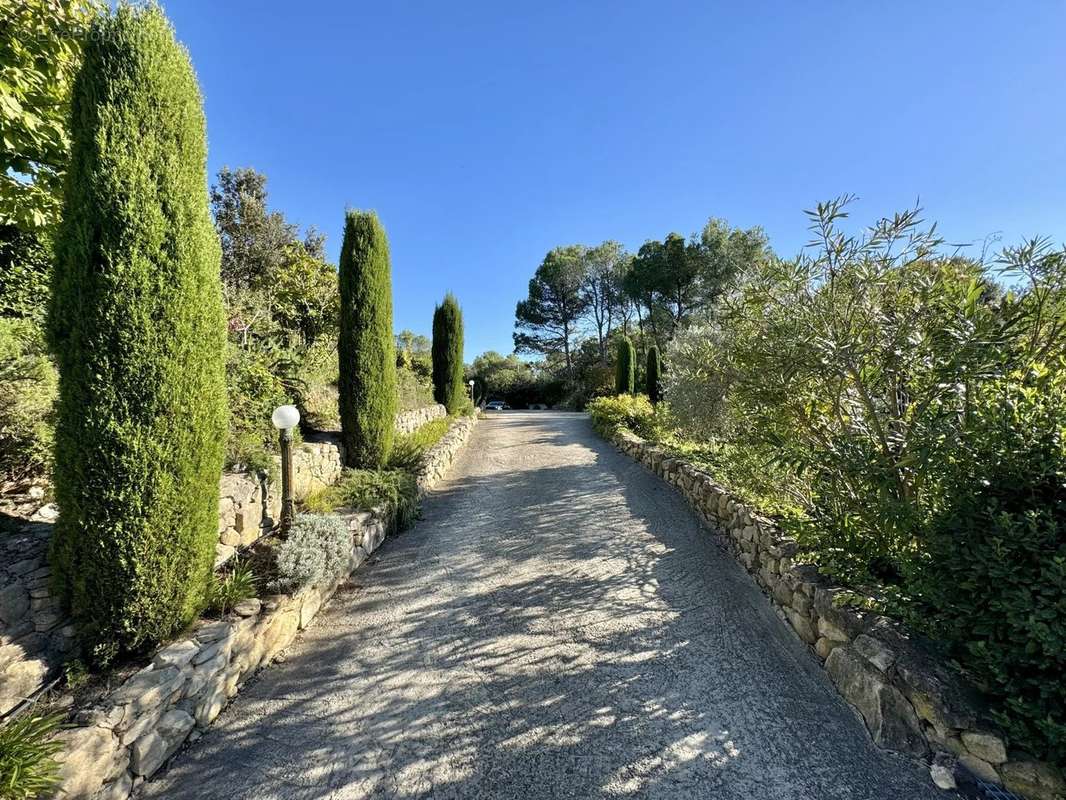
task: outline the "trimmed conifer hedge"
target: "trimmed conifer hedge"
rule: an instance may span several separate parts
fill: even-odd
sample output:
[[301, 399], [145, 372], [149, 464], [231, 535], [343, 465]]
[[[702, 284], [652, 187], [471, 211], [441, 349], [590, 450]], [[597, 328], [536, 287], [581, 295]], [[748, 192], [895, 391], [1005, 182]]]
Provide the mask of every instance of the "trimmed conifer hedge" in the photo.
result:
[[627, 336], [623, 336], [618, 340], [616, 358], [616, 394], [634, 394], [636, 389], [635, 370], [636, 353], [631, 339]]
[[371, 469], [385, 466], [392, 446], [397, 402], [395, 344], [393, 332], [390, 254], [386, 235], [375, 213], [352, 210], [347, 212], [339, 267], [340, 307], [339, 358], [339, 409], [346, 463], [350, 467]]
[[646, 392], [652, 404], [657, 404], [661, 398], [661, 391], [660, 387], [661, 375], [661, 360], [659, 348], [653, 344], [648, 350], [647, 354], [645, 382], [646, 380]]
[[178, 630], [202, 608], [211, 575], [217, 534], [219, 483], [226, 433], [225, 326], [219, 277], [220, 250], [208, 210], [204, 114], [198, 85], [186, 51], [176, 42], [171, 26], [159, 9], [121, 6], [115, 13], [100, 15], [86, 39], [84, 63], [73, 89], [71, 154], [62, 222], [57, 238], [48, 334], [60, 371], [56, 437], [55, 493], [61, 512], [51, 544], [53, 579], [95, 660], [105, 662], [120, 652], [144, 648]]
[[464, 335], [461, 309], [455, 297], [449, 292], [441, 304], [436, 307], [433, 318], [432, 361], [432, 372], [435, 400], [445, 406], [449, 413], [456, 413], [466, 403], [466, 391], [463, 381], [463, 341]]

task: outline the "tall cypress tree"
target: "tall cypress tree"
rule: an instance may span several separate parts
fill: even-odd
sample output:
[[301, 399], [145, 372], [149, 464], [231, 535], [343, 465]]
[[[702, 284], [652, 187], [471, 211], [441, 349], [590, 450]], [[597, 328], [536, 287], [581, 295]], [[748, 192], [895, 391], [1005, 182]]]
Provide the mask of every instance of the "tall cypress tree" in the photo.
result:
[[461, 309], [455, 297], [449, 291], [441, 304], [436, 307], [433, 318], [432, 371], [435, 401], [446, 406], [449, 413], [455, 413], [465, 404], [466, 392], [463, 380], [463, 341], [464, 335]]
[[627, 336], [623, 336], [618, 340], [616, 359], [616, 394], [634, 394], [636, 389], [635, 370], [636, 353], [631, 339]]
[[226, 430], [225, 327], [219, 278], [220, 250], [208, 210], [204, 114], [193, 68], [161, 10], [122, 7], [97, 19], [86, 41], [83, 66], [73, 88], [72, 146], [61, 226], [57, 237], [48, 333], [60, 371], [56, 437], [55, 493], [61, 512], [51, 544], [53, 578], [87, 645], [101, 645], [92, 655], [102, 661], [118, 652], [140, 649], [175, 632], [201, 609], [211, 575], [217, 531], [219, 484]]
[[393, 332], [390, 254], [386, 235], [375, 213], [351, 210], [347, 212], [339, 266], [340, 308], [339, 359], [339, 407], [346, 464], [351, 467], [377, 468], [386, 464], [393, 441], [397, 398], [395, 344]]
[[648, 349], [646, 363], [646, 389], [649, 399], [653, 404], [657, 404], [661, 398], [660, 388], [661, 372], [661, 360], [658, 346], [653, 345]]

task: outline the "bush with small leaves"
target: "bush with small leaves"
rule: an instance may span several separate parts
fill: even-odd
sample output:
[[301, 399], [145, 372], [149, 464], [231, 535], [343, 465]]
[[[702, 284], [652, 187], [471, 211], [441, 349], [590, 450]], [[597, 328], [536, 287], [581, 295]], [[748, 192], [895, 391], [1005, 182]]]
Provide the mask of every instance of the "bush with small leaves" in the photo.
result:
[[353, 547], [352, 535], [343, 521], [336, 515], [298, 514], [294, 519], [287, 536], [276, 551], [279, 582], [283, 588], [294, 590], [307, 586], [323, 586], [338, 579], [347, 566]]

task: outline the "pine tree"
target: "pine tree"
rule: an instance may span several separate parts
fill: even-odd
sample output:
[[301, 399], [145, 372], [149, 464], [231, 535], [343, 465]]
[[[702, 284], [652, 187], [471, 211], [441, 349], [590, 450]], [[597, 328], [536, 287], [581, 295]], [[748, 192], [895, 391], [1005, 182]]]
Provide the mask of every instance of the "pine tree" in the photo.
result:
[[648, 350], [646, 364], [646, 389], [648, 397], [653, 404], [657, 404], [661, 398], [660, 388], [661, 372], [661, 360], [658, 346], [652, 345]]
[[628, 336], [623, 336], [618, 340], [616, 359], [616, 394], [634, 394], [636, 385], [635, 376], [635, 369], [636, 353], [632, 342]]
[[202, 607], [211, 576], [217, 532], [218, 492], [226, 433], [225, 328], [219, 277], [220, 251], [208, 211], [205, 130], [201, 96], [189, 58], [160, 9], [123, 7], [94, 21], [72, 98], [72, 146], [49, 312], [49, 336], [60, 372], [56, 438], [55, 493], [61, 512], [50, 547], [54, 582], [97, 661], [121, 652], [142, 649], [182, 628]]
[[387, 462], [393, 439], [397, 399], [395, 342], [392, 327], [392, 304], [390, 256], [386, 234], [374, 212], [347, 211], [339, 268], [339, 280], [341, 300], [339, 343], [339, 407], [346, 464], [351, 467], [378, 469]]
[[466, 403], [466, 391], [463, 380], [463, 339], [464, 335], [461, 309], [455, 297], [449, 292], [441, 304], [436, 307], [433, 318], [432, 363], [432, 371], [435, 400], [445, 406], [450, 414], [456, 412]]

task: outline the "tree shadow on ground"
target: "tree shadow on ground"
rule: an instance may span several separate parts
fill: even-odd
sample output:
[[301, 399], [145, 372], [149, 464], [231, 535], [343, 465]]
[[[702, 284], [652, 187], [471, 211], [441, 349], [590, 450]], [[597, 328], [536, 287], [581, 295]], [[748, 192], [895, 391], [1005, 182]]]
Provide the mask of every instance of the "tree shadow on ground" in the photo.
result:
[[479, 428], [450, 481], [426, 501], [424, 520], [388, 541], [291, 648], [285, 662], [261, 672], [202, 739], [177, 758], [167, 774], [148, 784], [146, 796], [181, 798], [467, 798], [590, 797], [855, 799], [940, 797], [914, 765], [874, 749], [861, 723], [833, 690], [812, 655], [782, 625], [759, 590], [667, 486], [590, 434], [586, 417], [532, 413], [529, 420], [514, 414]]

